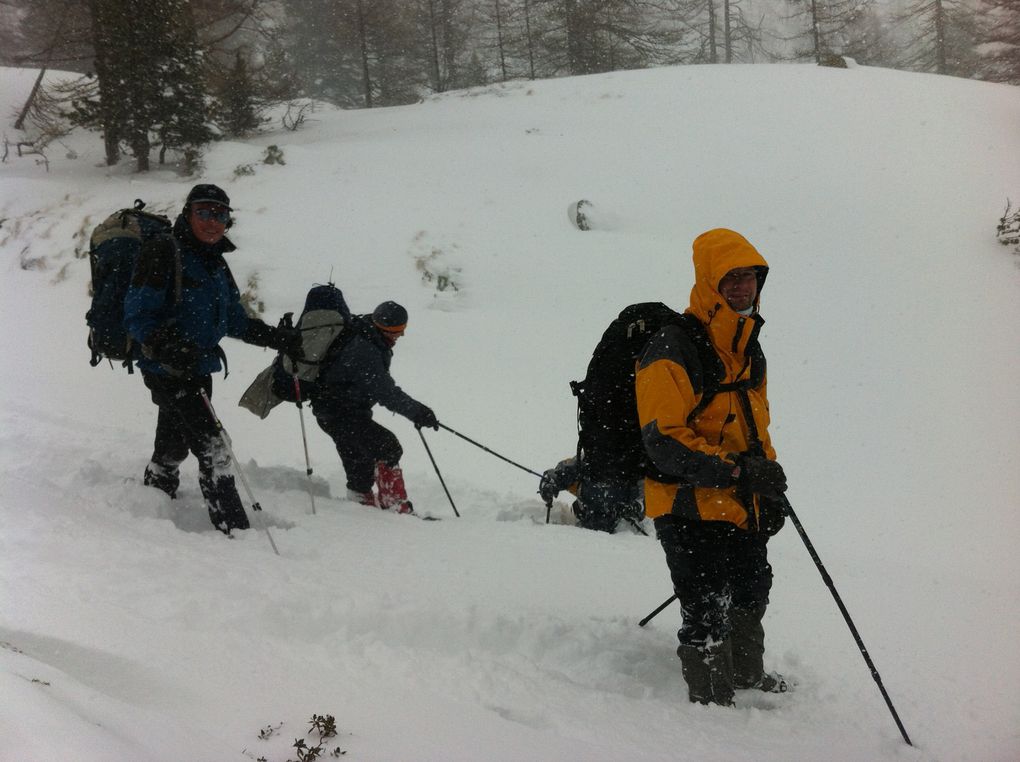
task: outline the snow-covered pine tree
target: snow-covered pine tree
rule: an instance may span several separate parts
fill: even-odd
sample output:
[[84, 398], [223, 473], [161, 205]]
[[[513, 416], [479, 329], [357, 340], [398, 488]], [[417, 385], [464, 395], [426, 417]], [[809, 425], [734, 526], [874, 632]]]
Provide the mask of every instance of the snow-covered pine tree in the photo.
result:
[[95, 71], [98, 81], [98, 99], [77, 102], [74, 117], [80, 125], [102, 129], [107, 141], [126, 142], [135, 157], [138, 171], [147, 171], [150, 166], [150, 150], [154, 143], [162, 145], [160, 156], [162, 161], [167, 149], [198, 148], [213, 137], [207, 125], [203, 62], [189, 5], [185, 0], [152, 0], [142, 3], [126, 0], [94, 0], [90, 4], [95, 52]]
[[213, 118], [217, 125], [230, 137], [245, 137], [257, 131], [263, 125], [262, 110], [251, 68], [244, 53], [239, 49], [235, 54], [235, 60], [233, 65], [218, 82]]

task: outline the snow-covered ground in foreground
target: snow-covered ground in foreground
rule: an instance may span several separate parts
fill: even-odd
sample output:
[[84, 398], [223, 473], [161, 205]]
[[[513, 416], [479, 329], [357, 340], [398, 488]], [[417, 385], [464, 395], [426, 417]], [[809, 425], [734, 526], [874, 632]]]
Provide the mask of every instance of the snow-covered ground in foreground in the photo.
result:
[[[414, 505], [444, 520], [424, 523], [320, 495], [310, 516], [297, 411], [281, 407], [262, 423], [235, 403], [270, 355], [229, 339], [230, 376], [216, 379], [214, 399], [282, 555], [255, 529], [230, 542], [208, 525], [190, 459], [177, 502], [137, 483], [150, 452], [155, 415], [139, 376], [86, 363], [87, 233], [102, 217], [140, 197], [159, 210], [177, 210], [194, 179], [103, 167], [100, 138], [78, 132], [50, 151], [50, 172], [30, 158], [10, 158], [0, 171], [0, 759], [40, 761], [291, 759], [313, 713], [334, 715], [341, 734], [329, 743], [352, 760], [1014, 760], [1020, 758], [1019, 554], [1020, 268], [993, 235], [1007, 197], [1020, 197], [1020, 90], [1013, 87], [863, 68], [839, 70], [792, 66], [677, 68], [501, 86], [447, 95], [415, 106], [352, 112], [321, 108], [303, 129], [213, 146], [202, 179], [224, 185], [237, 207], [232, 268], [241, 285], [255, 275], [268, 322], [300, 307], [307, 287], [333, 277], [359, 312], [392, 297], [410, 308], [411, 327], [397, 349], [393, 375], [450, 426], [538, 472], [574, 450], [575, 407], [566, 382], [582, 376], [593, 345], [620, 307], [647, 299], [685, 306], [692, 280], [690, 242], [708, 227], [731, 226], [755, 243], [772, 265], [763, 301], [775, 443], [791, 481], [790, 498], [850, 610], [916, 748], [905, 746], [841, 616], [792, 525], [770, 543], [776, 579], [767, 620], [767, 665], [797, 678], [797, 691], [783, 696], [738, 695], [736, 710], [689, 705], [675, 652], [676, 605], [642, 629], [636, 623], [672, 592], [658, 543], [627, 530], [610, 537], [573, 528], [564, 502], [547, 525], [535, 478], [445, 432], [425, 434], [462, 517], [455, 518], [412, 425], [383, 411], [377, 417], [400, 435]], [[312, 465], [334, 495], [344, 495], [343, 475], [330, 441], [308, 420]], [[23, 101], [35, 73], [0, 69], [0, 107], [5, 118]], [[567, 205], [583, 197], [596, 203], [596, 230], [580, 233], [566, 220]], [[259, 163], [270, 143], [284, 149], [285, 166]], [[423, 272], [451, 277], [459, 288], [439, 291]]]

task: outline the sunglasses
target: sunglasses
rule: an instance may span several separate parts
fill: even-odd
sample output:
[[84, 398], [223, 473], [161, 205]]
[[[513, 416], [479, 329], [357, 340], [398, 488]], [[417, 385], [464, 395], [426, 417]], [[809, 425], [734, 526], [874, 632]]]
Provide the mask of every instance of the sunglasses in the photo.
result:
[[206, 221], [216, 221], [225, 224], [230, 220], [229, 210], [221, 209], [195, 209], [194, 214], [199, 220]]

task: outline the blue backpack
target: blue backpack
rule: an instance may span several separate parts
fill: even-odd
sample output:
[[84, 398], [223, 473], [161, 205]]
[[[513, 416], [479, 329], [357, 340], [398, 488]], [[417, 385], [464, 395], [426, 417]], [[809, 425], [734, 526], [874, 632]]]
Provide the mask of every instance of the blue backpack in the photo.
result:
[[[92, 282], [91, 286], [92, 300], [85, 317], [89, 330], [87, 344], [91, 351], [90, 364], [94, 367], [104, 359], [120, 361], [129, 373], [133, 372], [131, 339], [124, 326], [124, 299], [130, 285], [134, 266], [144, 241], [160, 238], [172, 239], [172, 224], [167, 217], [143, 211], [145, 203], [137, 199], [133, 208], [121, 210], [109, 216], [93, 230], [90, 239], [89, 257]], [[179, 300], [181, 289], [181, 256], [174, 245], [177, 271], [172, 299]]]
[[[238, 404], [264, 419], [274, 407], [284, 400], [300, 405], [315, 396], [317, 378], [322, 367], [345, 343], [352, 333], [353, 318], [340, 289], [330, 283], [315, 286], [308, 292], [303, 310], [296, 325], [301, 330], [304, 358], [296, 363], [281, 353], [270, 366], [261, 372], [243, 394]], [[282, 324], [290, 326], [292, 312], [284, 316]]]

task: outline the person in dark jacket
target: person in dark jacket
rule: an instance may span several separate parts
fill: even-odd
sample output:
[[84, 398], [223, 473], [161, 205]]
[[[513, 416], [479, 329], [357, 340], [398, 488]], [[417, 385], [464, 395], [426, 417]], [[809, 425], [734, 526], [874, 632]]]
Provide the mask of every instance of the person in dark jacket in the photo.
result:
[[409, 396], [394, 381], [389, 371], [395, 343], [405, 332], [408, 319], [407, 311], [398, 303], [388, 301], [379, 305], [370, 316], [354, 316], [351, 327], [352, 335], [335, 355], [321, 368], [317, 381], [316, 393], [311, 402], [313, 412], [320, 427], [334, 441], [347, 477], [348, 498], [370, 506], [395, 509], [401, 513], [413, 513], [399, 463], [403, 450], [396, 435], [372, 419], [372, 409], [377, 403], [412, 421], [417, 428], [439, 428], [438, 420], [430, 408]]
[[539, 493], [548, 507], [561, 491], [568, 490], [576, 497], [571, 506], [579, 527], [613, 534], [621, 519], [636, 527], [644, 517], [644, 512], [639, 481], [601, 480], [586, 478], [585, 471], [578, 463], [577, 456], [562, 459], [555, 467], [543, 472], [539, 487]]
[[300, 356], [302, 339], [297, 329], [275, 328], [245, 314], [236, 285], [223, 255], [236, 249], [225, 234], [232, 223], [229, 196], [216, 185], [202, 184], [192, 187], [170, 237], [146, 242], [141, 249], [124, 303], [126, 327], [138, 351], [137, 364], [158, 411], [153, 455], [144, 472], [144, 483], [175, 497], [180, 482], [179, 467], [190, 451], [198, 460], [200, 475], [199, 483], [214, 527], [229, 535], [232, 530], [250, 527], [229, 468], [230, 458], [202, 393], [210, 397], [212, 390], [211, 374], [222, 370], [220, 341], [226, 336]]
[[764, 633], [762, 625], [773, 577], [765, 546], [769, 537], [779, 531], [785, 521], [782, 496], [788, 485], [768, 432], [770, 417], [762, 350], [757, 339], [764, 321], [759, 313], [760, 297], [769, 265], [752, 244], [734, 230], [714, 229], [700, 235], [693, 243], [695, 280], [688, 309], [704, 326], [728, 386], [694, 415], [703, 396], [705, 371], [691, 338], [677, 326], [666, 326], [649, 341], [636, 373], [636, 396], [644, 446], [656, 469], [667, 478], [645, 478], [646, 516], [653, 518], [683, 616], [677, 651], [691, 702], [731, 706], [736, 688], [783, 693], [789, 686], [782, 676], [763, 671]]

